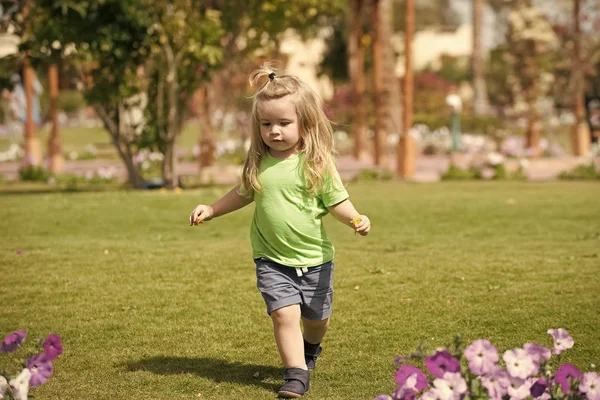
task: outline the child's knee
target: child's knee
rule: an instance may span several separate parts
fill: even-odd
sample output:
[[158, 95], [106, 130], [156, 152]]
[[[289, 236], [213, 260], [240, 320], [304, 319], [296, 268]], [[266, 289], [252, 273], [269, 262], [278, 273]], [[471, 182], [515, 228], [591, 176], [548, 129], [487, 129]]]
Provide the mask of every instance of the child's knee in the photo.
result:
[[278, 325], [282, 325], [299, 324], [300, 316], [300, 308], [298, 304], [285, 307], [283, 307], [273, 311], [270, 315], [272, 320], [274, 324]]

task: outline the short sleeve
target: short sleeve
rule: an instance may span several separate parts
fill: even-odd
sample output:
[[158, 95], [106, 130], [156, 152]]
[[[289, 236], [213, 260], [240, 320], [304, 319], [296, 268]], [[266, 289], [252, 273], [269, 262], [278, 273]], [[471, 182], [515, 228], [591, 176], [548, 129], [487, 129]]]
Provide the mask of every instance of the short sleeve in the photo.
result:
[[331, 174], [327, 174], [324, 184], [319, 196], [321, 199], [325, 207], [330, 207], [339, 203], [349, 198], [349, 196], [342, 182], [338, 172], [334, 166], [333, 171], [333, 177]]

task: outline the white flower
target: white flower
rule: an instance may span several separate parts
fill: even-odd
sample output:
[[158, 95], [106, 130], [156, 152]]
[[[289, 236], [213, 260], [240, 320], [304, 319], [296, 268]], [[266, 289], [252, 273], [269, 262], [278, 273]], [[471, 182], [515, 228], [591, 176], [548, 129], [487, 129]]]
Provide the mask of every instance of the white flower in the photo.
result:
[[493, 166], [495, 166], [503, 163], [504, 162], [504, 158], [502, 154], [496, 152], [492, 152], [488, 154], [488, 162]]
[[586, 393], [587, 400], [600, 400], [600, 375], [595, 372], [588, 372], [583, 375], [579, 388], [580, 392]]
[[447, 372], [443, 375], [443, 379], [438, 378], [434, 380], [434, 385], [441, 400], [459, 400], [462, 396], [467, 390], [466, 382], [459, 373], [453, 373]]
[[531, 395], [530, 391], [532, 384], [533, 386], [534, 380], [532, 379], [523, 379], [512, 377], [509, 380], [510, 383], [508, 387], [508, 395], [510, 396], [510, 400], [521, 400], [526, 398]]
[[4, 399], [4, 395], [9, 387], [8, 383], [5, 377], [0, 375], [0, 399]]
[[513, 350], [509, 350], [504, 353], [503, 358], [506, 363], [507, 370], [510, 376], [522, 379], [526, 379], [537, 370], [538, 366], [536, 365], [532, 356], [523, 349], [517, 348]]
[[24, 368], [18, 376], [10, 381], [9, 383], [11, 390], [11, 394], [15, 400], [27, 400], [28, 396], [29, 385], [29, 381], [31, 377], [31, 373], [28, 368]]
[[554, 345], [553, 354], [559, 354], [563, 351], [572, 348], [574, 344], [573, 338], [569, 336], [568, 332], [562, 328], [557, 329], [551, 329], [546, 332], [552, 336], [554, 341]]

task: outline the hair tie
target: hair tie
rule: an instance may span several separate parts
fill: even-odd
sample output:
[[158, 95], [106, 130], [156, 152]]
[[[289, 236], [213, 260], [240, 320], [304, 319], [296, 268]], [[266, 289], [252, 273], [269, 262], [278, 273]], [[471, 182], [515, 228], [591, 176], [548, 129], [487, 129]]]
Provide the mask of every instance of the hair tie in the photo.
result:
[[276, 76], [275, 72], [271, 72], [268, 76], [269, 77], [272, 82]]

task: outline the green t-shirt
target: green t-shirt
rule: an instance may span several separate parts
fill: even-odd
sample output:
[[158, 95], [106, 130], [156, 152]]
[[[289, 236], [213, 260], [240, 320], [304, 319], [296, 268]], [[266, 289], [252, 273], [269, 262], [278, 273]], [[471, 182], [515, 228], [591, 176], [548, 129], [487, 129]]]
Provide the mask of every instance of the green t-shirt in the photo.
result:
[[327, 208], [348, 199], [348, 195], [337, 173], [332, 179], [327, 179], [321, 191], [315, 196], [307, 193], [302, 164], [303, 153], [282, 160], [267, 154], [263, 157], [258, 173], [258, 179], [263, 189], [262, 193], [254, 192], [255, 211], [252, 222], [250, 235], [254, 259], [264, 257], [283, 265], [294, 267], [310, 267], [319, 265], [332, 260], [334, 256], [334, 249], [326, 234], [321, 218], [328, 213]]

